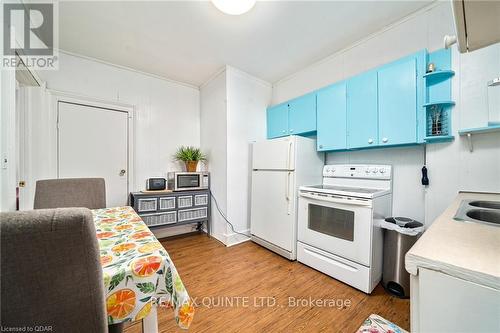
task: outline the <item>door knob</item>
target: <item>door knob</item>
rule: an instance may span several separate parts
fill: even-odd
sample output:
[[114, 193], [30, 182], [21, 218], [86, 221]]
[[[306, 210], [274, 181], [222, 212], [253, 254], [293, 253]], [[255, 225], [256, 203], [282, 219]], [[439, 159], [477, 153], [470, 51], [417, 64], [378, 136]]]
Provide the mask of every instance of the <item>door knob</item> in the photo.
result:
[[119, 176], [124, 176], [126, 172], [126, 171], [127, 170], [123, 169], [121, 170], [120, 171]]
[[384, 138], [382, 139], [383, 143], [387, 143], [388, 142], [388, 138]]
[[368, 144], [372, 144], [373, 143], [373, 139], [370, 138], [368, 141]]

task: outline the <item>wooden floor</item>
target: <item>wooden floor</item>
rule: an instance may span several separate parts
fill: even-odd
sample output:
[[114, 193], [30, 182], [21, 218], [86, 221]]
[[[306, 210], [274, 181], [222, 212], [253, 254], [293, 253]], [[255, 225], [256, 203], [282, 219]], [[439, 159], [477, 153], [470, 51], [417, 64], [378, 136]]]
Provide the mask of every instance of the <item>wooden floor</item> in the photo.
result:
[[[297, 262], [291, 262], [251, 242], [247, 242], [228, 248], [217, 241], [202, 235], [191, 235], [180, 238], [164, 240], [162, 242], [172, 258], [190, 295], [198, 304], [189, 332], [354, 332], [370, 314], [376, 313], [405, 329], [409, 330], [409, 301], [390, 296], [379, 285], [370, 296]], [[351, 305], [341, 308], [333, 307], [289, 306], [289, 297], [305, 299], [350, 300]], [[159, 332], [186, 332], [176, 327], [171, 309], [158, 308]], [[142, 333], [141, 322], [135, 322], [126, 327], [125, 333]], [[260, 306], [260, 297], [270, 297], [269, 304], [276, 302], [276, 306]], [[231, 296], [234, 306], [221, 304]], [[245, 298], [250, 303], [246, 306], [242, 303]], [[235, 303], [238, 296], [241, 301], [239, 306]], [[213, 304], [212, 308], [208, 307], [209, 301]]]

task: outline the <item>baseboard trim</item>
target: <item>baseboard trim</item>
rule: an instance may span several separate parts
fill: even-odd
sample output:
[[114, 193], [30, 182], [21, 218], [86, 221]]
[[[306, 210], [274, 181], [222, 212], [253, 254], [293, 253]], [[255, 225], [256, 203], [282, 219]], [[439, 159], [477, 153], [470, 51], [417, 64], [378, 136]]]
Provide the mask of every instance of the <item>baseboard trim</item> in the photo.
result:
[[[236, 233], [224, 234], [224, 236], [226, 241], [224, 242], [226, 245], [228, 247], [236, 245], [250, 240], [250, 229], [245, 229], [247, 230], [242, 230], [240, 235]], [[248, 234], [248, 236], [242, 235], [241, 234]]]

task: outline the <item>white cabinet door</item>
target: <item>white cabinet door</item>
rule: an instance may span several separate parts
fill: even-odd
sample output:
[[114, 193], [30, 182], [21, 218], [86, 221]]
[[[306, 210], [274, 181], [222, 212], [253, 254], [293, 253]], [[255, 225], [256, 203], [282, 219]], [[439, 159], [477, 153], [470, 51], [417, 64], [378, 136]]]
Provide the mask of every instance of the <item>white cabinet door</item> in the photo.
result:
[[253, 143], [253, 169], [266, 170], [295, 170], [295, 146], [296, 140], [294, 136], [290, 137], [281, 138]]
[[256, 236], [284, 249], [291, 252], [295, 246], [296, 222], [295, 215], [294, 172], [282, 171], [253, 171], [252, 176], [252, 192], [251, 215], [251, 233]]
[[121, 206], [127, 204], [128, 190], [128, 114], [125, 112], [63, 102], [59, 102], [58, 107], [58, 178], [100, 177], [105, 179], [106, 187], [106, 199], [108, 207]]
[[412, 332], [438, 332], [443, 333], [450, 332], [500, 332], [500, 291], [498, 290], [467, 281], [428, 269], [419, 268], [418, 283], [418, 288], [415, 288], [418, 293], [416, 300], [412, 294], [412, 301], [417, 300], [419, 309], [413, 309], [412, 316], [418, 316], [416, 327], [412, 327]]

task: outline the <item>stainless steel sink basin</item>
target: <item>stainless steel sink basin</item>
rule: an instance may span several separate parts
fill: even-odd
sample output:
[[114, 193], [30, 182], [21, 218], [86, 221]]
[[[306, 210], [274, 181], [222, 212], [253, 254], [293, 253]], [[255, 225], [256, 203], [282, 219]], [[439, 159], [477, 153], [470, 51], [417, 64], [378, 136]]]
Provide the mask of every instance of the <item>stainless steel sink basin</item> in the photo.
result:
[[496, 226], [500, 226], [500, 201], [491, 201], [469, 200], [463, 200], [460, 205], [459, 209], [454, 217], [455, 220], [460, 221], [466, 221], [478, 223], [482, 223], [491, 225]]
[[485, 222], [491, 223], [500, 224], [500, 211], [491, 210], [477, 209], [473, 209], [468, 211], [467, 210], [466, 216], [467, 216], [473, 219]]
[[500, 210], [500, 202], [494, 201], [472, 201], [468, 203], [470, 204], [469, 205], [476, 207]]

